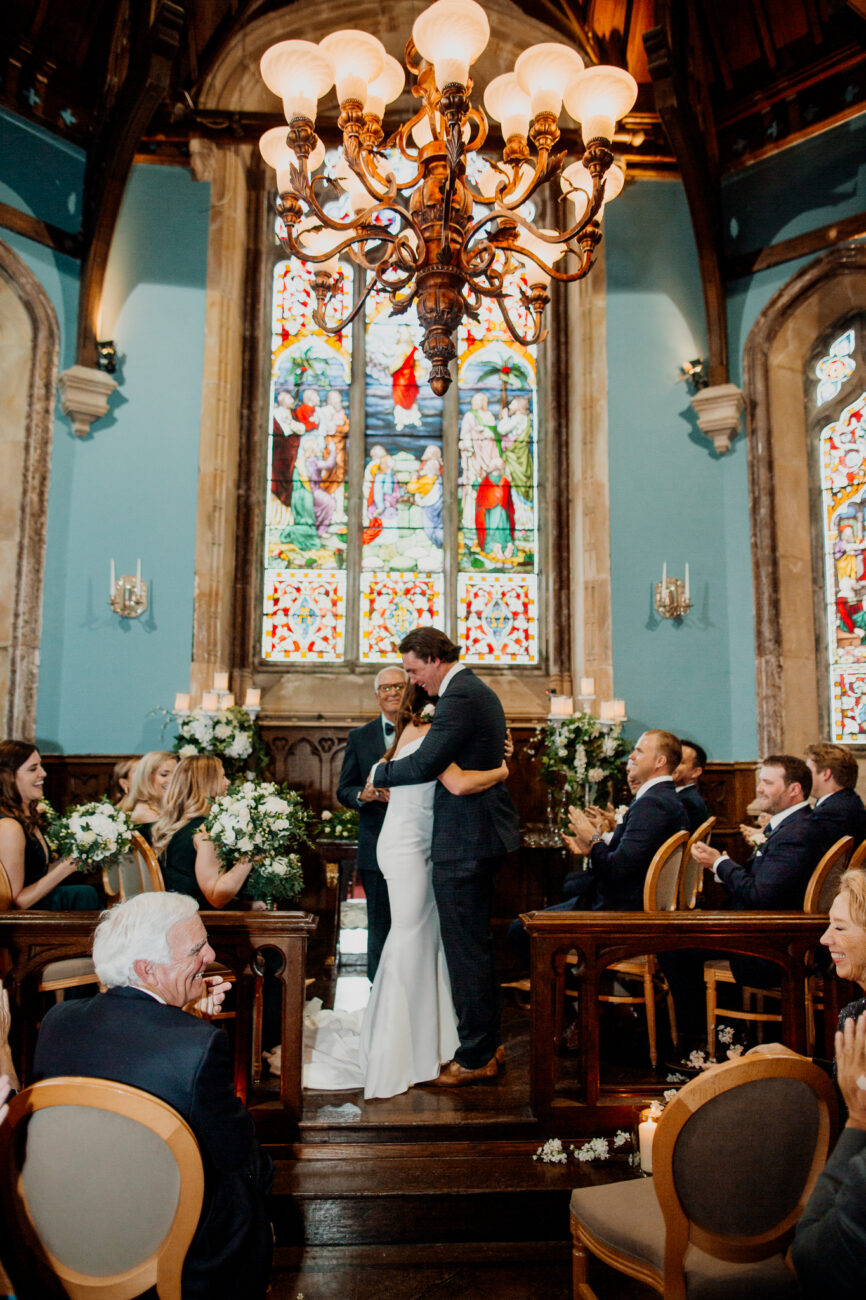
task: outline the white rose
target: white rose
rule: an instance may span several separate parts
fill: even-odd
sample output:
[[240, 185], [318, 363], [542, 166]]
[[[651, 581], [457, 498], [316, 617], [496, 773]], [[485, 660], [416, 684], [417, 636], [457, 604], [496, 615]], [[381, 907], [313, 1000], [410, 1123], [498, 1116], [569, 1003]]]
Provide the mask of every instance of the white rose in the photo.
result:
[[93, 831], [88, 830], [84, 830], [79, 833], [77, 837], [79, 844], [83, 847], [88, 847], [92, 845], [96, 842], [98, 837]]
[[232, 729], [224, 723], [217, 723], [214, 729], [214, 734], [217, 738], [222, 739], [229, 737], [232, 733]]
[[184, 758], [194, 756], [199, 752], [195, 746], [191, 744], [186, 744], [181, 747], [178, 752], [180, 758]]
[[225, 752], [228, 757], [239, 759], [246, 758], [251, 753], [252, 745], [249, 737], [239, 732], [226, 748]]
[[322, 813], [322, 820], [327, 821], [331, 819], [333, 815], [330, 811], [327, 810]]

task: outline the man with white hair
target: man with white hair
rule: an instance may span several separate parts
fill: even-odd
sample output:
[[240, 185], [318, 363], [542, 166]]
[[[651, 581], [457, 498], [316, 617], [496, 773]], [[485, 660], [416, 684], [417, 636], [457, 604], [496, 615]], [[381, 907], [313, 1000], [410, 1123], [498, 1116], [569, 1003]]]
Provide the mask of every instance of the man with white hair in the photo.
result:
[[168, 892], [141, 894], [103, 913], [94, 935], [93, 958], [96, 973], [107, 991], [93, 998], [57, 1004], [46, 1015], [39, 1031], [34, 1061], [34, 1081], [65, 1075], [103, 1078], [136, 1087], [165, 1101], [187, 1121], [198, 1142], [205, 1170], [205, 1196], [199, 1223], [185, 1260], [182, 1281], [183, 1300], [235, 1300], [240, 1295], [254, 1300], [266, 1294], [272, 1251], [272, 1236], [265, 1200], [270, 1191], [274, 1167], [257, 1142], [252, 1118], [234, 1093], [232, 1062], [226, 1033], [207, 1019], [221, 1002], [227, 985], [203, 972], [215, 958], [194, 898]]
[[349, 732], [336, 795], [343, 806], [359, 811], [357, 866], [367, 902], [367, 974], [370, 981], [374, 980], [391, 921], [387, 884], [378, 866], [377, 844], [387, 808], [389, 790], [365, 790], [367, 777], [372, 767], [394, 743], [395, 727], [407, 678], [403, 667], [389, 666], [380, 670], [373, 683], [380, 712], [372, 721]]

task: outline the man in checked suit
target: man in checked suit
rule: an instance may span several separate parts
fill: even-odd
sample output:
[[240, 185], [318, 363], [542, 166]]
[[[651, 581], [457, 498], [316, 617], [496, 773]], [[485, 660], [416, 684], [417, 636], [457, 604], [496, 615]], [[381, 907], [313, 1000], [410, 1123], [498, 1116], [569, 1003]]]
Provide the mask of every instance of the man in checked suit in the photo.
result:
[[377, 862], [377, 844], [387, 808], [388, 790], [366, 790], [367, 777], [373, 765], [392, 746], [406, 674], [401, 667], [391, 666], [381, 670], [375, 678], [374, 686], [380, 714], [363, 726], [349, 732], [336, 795], [344, 807], [359, 811], [357, 866], [367, 902], [367, 977], [373, 983], [391, 922], [387, 885]]
[[[770, 755], [762, 763], [757, 788], [757, 803], [762, 811], [772, 814], [763, 831], [764, 838], [744, 866], [735, 862], [719, 850], [699, 841], [693, 848], [693, 855], [730, 893], [733, 910], [802, 910], [807, 883], [822, 853], [808, 800], [812, 786], [812, 774], [804, 761], [791, 755]], [[761, 988], [779, 987], [779, 966], [763, 959], [719, 952], [688, 951], [659, 954], [659, 962], [668, 980], [674, 998], [681, 1041], [685, 1040], [686, 1048], [697, 1045], [704, 1038], [706, 1024], [703, 961], [729, 955], [732, 973], [739, 983]], [[709, 1053], [714, 1054], [716, 1044], [708, 1044]]]
[[[454, 1060], [444, 1066], [436, 1082], [440, 1086], [461, 1085], [496, 1077], [502, 1057], [499, 1041], [501, 1002], [490, 923], [495, 873], [506, 853], [519, 847], [518, 816], [503, 783], [477, 794], [457, 797], [438, 784], [435, 793], [432, 847], [433, 883], [461, 1042]], [[411, 681], [438, 699], [431, 727], [416, 753], [395, 763], [379, 763], [371, 779], [374, 788], [433, 781], [453, 762], [465, 769], [484, 770], [501, 764], [506, 740], [506, 724], [502, 707], [494, 692], [458, 661], [459, 650], [441, 630], [423, 626], [410, 632], [398, 646]]]
[[225, 1031], [187, 1011], [216, 981], [207, 1011], [212, 1014], [228, 986], [203, 971], [214, 958], [196, 901], [187, 895], [166, 892], [142, 894], [103, 913], [94, 935], [93, 958], [96, 973], [108, 991], [93, 998], [59, 1003], [48, 1011], [40, 1027], [34, 1059], [34, 1081], [65, 1075], [103, 1078], [136, 1087], [163, 1100], [187, 1121], [198, 1143], [205, 1173], [205, 1194], [199, 1222], [184, 1263], [182, 1279], [183, 1300], [261, 1300], [267, 1291], [272, 1251], [272, 1233], [266, 1206], [274, 1167], [257, 1142], [252, 1118], [235, 1094], [232, 1063]]
[[[576, 808], [570, 809], [569, 820], [573, 835], [565, 837], [570, 850], [587, 859], [586, 871], [568, 876], [567, 900], [548, 910], [642, 910], [645, 875], [657, 850], [673, 835], [688, 828], [687, 815], [674, 787], [672, 773], [682, 759], [681, 743], [671, 732], [650, 729], [641, 735], [628, 759], [627, 780], [635, 795], [623, 820], [610, 835], [605, 835], [592, 819]], [[518, 918], [509, 928], [509, 941], [527, 966], [529, 961], [529, 939]]]

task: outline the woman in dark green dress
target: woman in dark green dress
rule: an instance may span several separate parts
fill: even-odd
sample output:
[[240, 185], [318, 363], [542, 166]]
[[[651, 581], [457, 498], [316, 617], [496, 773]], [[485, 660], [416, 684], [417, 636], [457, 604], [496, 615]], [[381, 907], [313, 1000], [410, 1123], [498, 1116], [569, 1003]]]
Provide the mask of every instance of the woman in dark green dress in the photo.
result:
[[251, 869], [251, 862], [241, 861], [221, 872], [219, 860], [213, 845], [203, 827], [212, 799], [226, 792], [228, 785], [220, 760], [213, 755], [195, 755], [181, 759], [171, 776], [163, 801], [161, 815], [152, 825], [151, 842], [159, 858], [166, 889], [195, 897], [202, 909], [223, 908], [234, 899], [244, 884]]
[[6, 740], [0, 743], [0, 861], [8, 878], [13, 906], [23, 910], [34, 908], [57, 911], [76, 910], [96, 910], [101, 906], [97, 890], [90, 885], [64, 883], [78, 869], [75, 859], [66, 858], [51, 862], [50, 853], [41, 828], [41, 816], [38, 806], [42, 796], [45, 773], [38, 750], [29, 742]]

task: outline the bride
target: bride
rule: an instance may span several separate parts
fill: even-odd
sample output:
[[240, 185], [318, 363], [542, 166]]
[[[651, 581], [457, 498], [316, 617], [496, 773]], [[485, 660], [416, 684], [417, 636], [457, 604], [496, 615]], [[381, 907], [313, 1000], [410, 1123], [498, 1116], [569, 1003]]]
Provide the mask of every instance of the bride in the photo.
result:
[[[452, 1059], [459, 1042], [432, 881], [431, 849], [436, 781], [393, 787], [378, 842], [378, 861], [388, 887], [392, 922], [358, 1037], [356, 1020], [339, 1012], [318, 1012], [305, 1021], [304, 1086], [321, 1090], [363, 1087], [365, 1098], [394, 1096], [419, 1083], [437, 1078], [442, 1064]], [[434, 708], [421, 688], [407, 682], [396, 724], [394, 743], [384, 758], [399, 760], [415, 752], [427, 733]], [[468, 795], [490, 788], [508, 776], [506, 763], [488, 771], [464, 771], [453, 763], [438, 778], [453, 795]]]

